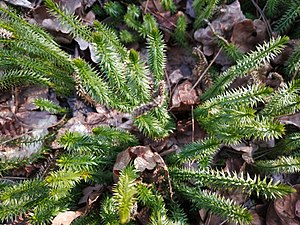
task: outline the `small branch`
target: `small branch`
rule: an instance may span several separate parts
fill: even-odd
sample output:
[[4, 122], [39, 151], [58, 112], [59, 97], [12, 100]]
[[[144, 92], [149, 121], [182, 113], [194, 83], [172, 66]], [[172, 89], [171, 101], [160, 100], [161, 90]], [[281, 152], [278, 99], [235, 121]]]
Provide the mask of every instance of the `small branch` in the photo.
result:
[[149, 0], [147, 0], [145, 5], [144, 14], [146, 14], [148, 10], [148, 8]]
[[194, 134], [195, 128], [194, 117], [194, 113], [193, 109], [194, 111], [193, 107], [194, 109], [193, 105], [191, 105], [191, 109], [192, 121], [192, 141], [193, 143], [195, 138], [193, 137], [195, 136]]
[[6, 176], [8, 177], [4, 177], [0, 178], [0, 180], [10, 180], [8, 181], [17, 180], [25, 180], [29, 178], [23, 177], [14, 177]]
[[221, 47], [217, 53], [214, 57], [213, 59], [207, 67], [202, 73], [194, 85], [191, 89], [190, 91], [192, 91], [199, 83], [205, 75], [209, 69], [215, 61], [216, 59], [219, 55], [223, 48]]
[[27, 134], [29, 134], [33, 132], [35, 130], [30, 130], [32, 131], [28, 131], [22, 134], [9, 139], [4, 141], [0, 143], [0, 146], [15, 140], [20, 138], [26, 135]]
[[256, 7], [257, 10], [260, 14], [266, 26], [269, 38], [270, 37], [272, 37], [272, 30], [270, 24], [266, 18], [263, 11], [261, 10], [257, 3], [253, 0], [251, 0], [252, 4]]

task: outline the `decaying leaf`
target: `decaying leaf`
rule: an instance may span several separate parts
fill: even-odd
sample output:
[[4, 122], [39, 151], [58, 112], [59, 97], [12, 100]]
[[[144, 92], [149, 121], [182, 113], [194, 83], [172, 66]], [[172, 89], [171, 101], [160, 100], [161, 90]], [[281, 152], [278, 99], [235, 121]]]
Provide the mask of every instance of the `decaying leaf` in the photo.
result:
[[[4, 140], [4, 141], [0, 140], [0, 158], [10, 159], [15, 157], [20, 158], [28, 157], [39, 150], [43, 143], [42, 139], [48, 134], [48, 129], [57, 123], [57, 116], [44, 111], [34, 111], [38, 108], [33, 103], [36, 98], [48, 98], [47, 94], [48, 90], [47, 88], [43, 88], [31, 87], [32, 88], [21, 89], [11, 94], [5, 103], [0, 103], [0, 133]], [[14, 140], [20, 140], [23, 139], [37, 139], [29, 144], [22, 144], [8, 145]]]
[[60, 213], [53, 219], [52, 224], [53, 225], [70, 225], [74, 219], [75, 220], [78, 217], [82, 215], [82, 212], [78, 211], [65, 211], [67, 212]]
[[[239, 1], [235, 1], [231, 4], [225, 6], [221, 9], [220, 14], [216, 19], [211, 22], [211, 24], [215, 31], [220, 35], [226, 37], [232, 31], [233, 27], [236, 23], [241, 21], [245, 19], [245, 17], [242, 12], [241, 9]], [[215, 52], [217, 48], [217, 43], [213, 34], [210, 27], [205, 27], [207, 28], [202, 28], [195, 31], [194, 36], [195, 40], [199, 42], [203, 45], [203, 53], [208, 56], [212, 56]]]
[[11, 4], [23, 7], [32, 9], [33, 8], [33, 4], [29, 1], [25, 0], [4, 0], [7, 2]]
[[284, 124], [288, 124], [293, 125], [299, 128], [300, 128], [300, 113], [295, 113], [295, 114], [284, 116], [279, 117], [279, 121]]
[[160, 157], [156, 152], [153, 152], [149, 145], [147, 146], [140, 146], [130, 147], [118, 154], [116, 162], [115, 162], [113, 170], [116, 175], [118, 175], [118, 172], [123, 169], [133, 160], [135, 168], [139, 171], [142, 172], [146, 169], [150, 170], [154, 169], [157, 165], [161, 165], [165, 163], [163, 161]]
[[150, 148], [146, 148], [145, 151], [139, 153], [135, 160], [134, 161], [134, 165], [136, 169], [142, 172], [146, 169], [151, 170], [155, 168], [157, 163], [155, 159], [154, 154], [151, 150]]
[[249, 19], [245, 19], [245, 20], [238, 22], [234, 25], [231, 38], [231, 42], [239, 48], [241, 52], [247, 52], [251, 50], [254, 50], [257, 44], [262, 44], [264, 40], [265, 40], [267, 36], [265, 23], [262, 21], [257, 19], [253, 21]]
[[118, 154], [116, 161], [113, 168], [113, 172], [115, 180], [119, 176], [119, 172], [125, 168], [132, 160], [135, 167], [138, 171], [143, 172], [147, 169], [148, 170], [152, 170], [158, 167], [162, 168], [165, 173], [165, 177], [168, 181], [171, 197], [173, 193], [168, 170], [168, 169], [163, 159], [157, 152], [153, 151], [149, 145], [145, 146], [140, 146], [130, 147]]
[[94, 186], [89, 186], [83, 189], [83, 195], [81, 199], [79, 200], [78, 204], [82, 204], [85, 203], [88, 205], [86, 206], [87, 208], [91, 207], [92, 203], [96, 201], [100, 195], [102, 191], [103, 187], [103, 185], [97, 184]]
[[127, 149], [119, 153], [117, 156], [113, 169], [114, 174], [118, 176], [119, 175], [119, 171], [123, 170], [130, 162], [132, 159], [132, 157], [130, 153], [130, 148], [127, 148]]
[[[56, 41], [61, 43], [68, 44], [72, 43], [72, 38], [69, 34], [71, 30], [70, 27], [63, 25], [52, 16], [49, 13], [46, 7], [43, 5], [35, 8], [32, 12], [33, 17], [30, 21], [31, 23], [35, 23], [45, 28], [54, 36]], [[91, 11], [85, 14], [84, 9], [94, 4], [95, 0], [89, 0], [91, 1], [83, 0], [75, 0], [71, 1], [65, 0], [60, 0], [59, 3], [61, 6], [68, 10], [69, 13], [75, 13], [86, 23], [92, 25], [95, 18], [95, 14]], [[77, 37], [74, 41], [77, 41], [79, 45], [81, 50], [85, 50], [89, 47], [92, 48], [91, 44]]]
[[172, 108], [178, 110], [184, 111], [185, 110], [190, 110], [190, 106], [195, 104], [198, 103], [199, 99], [196, 92], [192, 87], [193, 86], [191, 82], [189, 81], [184, 81], [184, 82], [177, 86], [172, 96]]
[[252, 143], [248, 146], [246, 144], [242, 143], [234, 145], [231, 145], [231, 146], [234, 150], [238, 151], [243, 152], [242, 157], [245, 161], [246, 163], [251, 164], [254, 162], [253, 158], [252, 156], [255, 151], [258, 150], [258, 146]]
[[270, 205], [268, 209], [267, 215], [266, 222], [267, 225], [299, 225], [300, 223], [299, 213], [300, 207], [299, 209], [300, 193], [300, 185], [298, 184], [293, 187], [298, 191], [282, 198], [278, 199], [277, 199], [272, 203]]

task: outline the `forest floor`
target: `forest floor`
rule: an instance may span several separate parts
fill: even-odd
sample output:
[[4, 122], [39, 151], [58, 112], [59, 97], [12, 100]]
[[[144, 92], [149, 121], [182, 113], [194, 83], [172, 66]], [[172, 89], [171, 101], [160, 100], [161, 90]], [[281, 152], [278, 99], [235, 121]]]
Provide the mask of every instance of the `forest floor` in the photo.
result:
[[[272, 30], [272, 21], [266, 19], [259, 7], [254, 5], [249, 1], [235, 1], [230, 4], [221, 6], [217, 9], [218, 13], [199, 29], [193, 29], [193, 23], [196, 17], [192, 5], [192, 0], [177, 0], [175, 4], [177, 9], [175, 13], [164, 10], [159, 0], [148, 0], [136, 2], [144, 13], [149, 13], [155, 17], [164, 35], [166, 46], [166, 58], [165, 79], [169, 95], [169, 111], [176, 124], [176, 128], [169, 137], [159, 141], [155, 141], [145, 137], [136, 130], [132, 130], [139, 138], [140, 145], [155, 151], [162, 157], [178, 151], [186, 144], [205, 138], [207, 134], [194, 119], [193, 111], [200, 102], [200, 97], [211, 84], [218, 73], [234, 65], [234, 61], [223, 52], [213, 38], [213, 31], [224, 37], [227, 41], [236, 45], [243, 54], [255, 49], [257, 45], [269, 40], [270, 36], [277, 36]], [[115, 127], [123, 127], [129, 115], [101, 106], [94, 108], [87, 104], [82, 100], [76, 97], [64, 99], [59, 98], [47, 88], [33, 87], [21, 87], [0, 94], [0, 133], [11, 141], [32, 133], [37, 133], [41, 135], [48, 135], [59, 126], [58, 135], [68, 130], [79, 131], [93, 128], [100, 125], [107, 125]], [[50, 16], [42, 1], [12, 0], [5, 0], [6, 4], [16, 5], [28, 22], [42, 26], [48, 30], [55, 38], [62, 48], [74, 57], [80, 56], [93, 63], [94, 58], [89, 49], [88, 45], [80, 40], [74, 40], [68, 32]], [[5, 174], [1, 179], [19, 180], [35, 177], [37, 173], [47, 173], [47, 169], [59, 148], [55, 142], [48, 144], [53, 150], [45, 152], [42, 159], [38, 158], [32, 163], [25, 160], [37, 151], [43, 144], [39, 143], [27, 146], [9, 146], [4, 142], [0, 143], [0, 158], [9, 159], [16, 157], [24, 158], [24, 164], [19, 167], [12, 166], [12, 169], [4, 168]], [[272, 202], [268, 201], [260, 201], [251, 211], [254, 217], [252, 225], [261, 225], [300, 224], [300, 191], [290, 195]], [[276, 90], [286, 84], [287, 78], [282, 71], [285, 61], [292, 53], [294, 48], [300, 43], [299, 39], [295, 38], [290, 40], [289, 44], [279, 56], [256, 71], [251, 75], [236, 79], [230, 88], [244, 86], [252, 82], [255, 76], [256, 81], [266, 84]], [[255, 146], [237, 145], [235, 146], [224, 146], [215, 157], [215, 162], [222, 162], [224, 170], [241, 172], [254, 161], [253, 154], [255, 150]], [[87, 0], [60, 0], [68, 10], [77, 14], [85, 23], [92, 24], [94, 20], [101, 18], [106, 24], [115, 23], [115, 19], [107, 18], [103, 19], [103, 15], [99, 14], [105, 1]], [[64, 117], [43, 111], [37, 111], [32, 104], [32, 99], [38, 97], [45, 97], [72, 110], [72, 114]], [[208, 214], [204, 209], [192, 214], [195, 218], [189, 218], [191, 224], [215, 225], [220, 224], [232, 224], [217, 216]], [[182, 14], [186, 17], [188, 22], [186, 38], [186, 45], [183, 46], [177, 43], [172, 35], [176, 27], [177, 20]], [[282, 174], [273, 175], [274, 180], [292, 184], [296, 190], [300, 190], [300, 181], [298, 173], [288, 175]], [[300, 113], [280, 118], [280, 121], [296, 130], [300, 129]], [[125, 44], [128, 49], [132, 48], [140, 52], [142, 58], [146, 58], [146, 48], [143, 40], [139, 40]], [[243, 193], [232, 191], [223, 194], [237, 202], [245, 204]], [[269, 140], [256, 144], [268, 148], [272, 148], [278, 140]], [[88, 187], [95, 189], [85, 193], [84, 199], [90, 199], [92, 194], [98, 193], [97, 187]], [[114, 167], [125, 163], [124, 159], [118, 158]], [[116, 27], [121, 30], [125, 27], [120, 23]]]

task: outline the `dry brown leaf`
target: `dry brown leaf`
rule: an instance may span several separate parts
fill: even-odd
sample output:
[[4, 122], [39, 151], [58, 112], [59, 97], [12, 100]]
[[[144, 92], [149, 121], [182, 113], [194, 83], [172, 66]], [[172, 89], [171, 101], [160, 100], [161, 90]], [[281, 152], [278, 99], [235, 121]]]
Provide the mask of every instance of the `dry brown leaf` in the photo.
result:
[[75, 220], [78, 217], [82, 215], [82, 212], [78, 211], [68, 211], [60, 213], [53, 219], [52, 224], [53, 225], [70, 225], [74, 219]]
[[197, 104], [199, 101], [198, 95], [194, 89], [192, 89], [193, 84], [189, 81], [184, 81], [184, 82], [176, 87], [172, 96], [172, 109], [180, 110], [182, 111], [186, 110], [190, 110], [192, 108], [189, 106]]
[[[233, 28], [234, 24], [241, 21], [245, 19], [245, 17], [242, 12], [241, 9], [239, 1], [234, 1], [232, 4], [224, 6], [220, 11], [220, 15], [214, 20], [210, 23], [216, 32], [220, 35], [224, 37], [228, 37], [230, 34]], [[208, 56], [212, 56], [218, 50], [217, 46], [217, 42], [209, 26], [205, 28], [202, 28], [195, 31], [194, 36], [195, 40], [199, 42], [203, 45], [203, 53]]]
[[166, 63], [167, 74], [171, 74], [175, 70], [179, 69], [181, 73], [184, 78], [189, 80], [192, 81], [191, 76], [192, 78], [192, 67], [193, 69], [196, 63], [196, 58], [185, 49], [178, 46], [175, 46], [171, 48], [166, 52], [167, 56], [167, 65]]
[[150, 148], [146, 148], [144, 152], [138, 155], [134, 161], [134, 164], [135, 168], [141, 172], [142, 172], [146, 169], [151, 170], [155, 168], [156, 166], [156, 162], [154, 158], [154, 154], [151, 150]]
[[79, 200], [78, 204], [88, 203], [87, 204], [87, 206], [89, 206], [91, 205], [90, 202], [91, 201], [95, 199], [95, 193], [98, 197], [99, 196], [103, 188], [103, 185], [97, 184], [94, 186], [89, 186], [83, 189], [83, 197]]
[[[40, 6], [35, 8], [32, 12], [33, 18], [29, 21], [32, 23], [36, 23], [45, 28], [54, 36], [56, 41], [61, 43], [68, 44], [72, 43], [72, 38], [69, 34], [72, 28], [68, 26], [64, 25], [57, 21], [54, 17], [49, 14], [48, 9], [44, 6]], [[74, 13], [82, 19], [84, 24], [93, 25], [95, 19], [95, 15], [91, 10], [86, 14], [84, 9], [89, 7], [94, 4], [95, 0], [75, 0], [71, 1], [67, 0], [58, 0], [55, 2], [59, 2], [60, 5], [67, 9], [69, 13]], [[86, 50], [89, 46], [92, 51], [93, 50], [91, 44], [79, 38], [75, 38], [79, 45], [81, 50]], [[94, 54], [92, 59], [99, 60]], [[97, 61], [92, 60], [95, 62]]]
[[300, 113], [295, 113], [295, 114], [284, 116], [279, 117], [279, 121], [284, 124], [288, 124], [293, 125], [299, 128], [300, 128]]
[[254, 162], [253, 158], [252, 156], [254, 152], [258, 149], [258, 146], [252, 143], [248, 146], [246, 144], [242, 143], [234, 145], [231, 145], [231, 146], [234, 150], [238, 151], [243, 152], [242, 157], [245, 161], [246, 163], [251, 164]]
[[32, 9], [33, 8], [33, 4], [29, 1], [25, 0], [4, 0], [7, 2], [11, 4], [23, 7]]
[[31, 87], [24, 89], [16, 89], [13, 94], [14, 96], [14, 102], [11, 97], [7, 99], [5, 104], [0, 104], [0, 113], [1, 117], [0, 124], [0, 134], [5, 136], [7, 142], [0, 142], [0, 158], [21, 158], [28, 157], [39, 150], [44, 142], [39, 141], [24, 145], [23, 144], [17, 145], [8, 145], [10, 140], [21, 138], [36, 138], [41, 139], [48, 134], [48, 129], [57, 123], [57, 116], [44, 111], [33, 111], [38, 108], [33, 103], [36, 98], [47, 98], [48, 88], [43, 88]]
[[130, 153], [130, 148], [127, 148], [127, 149], [123, 151], [118, 154], [114, 165], [113, 170], [114, 175], [118, 176], [120, 171], [124, 169], [130, 162], [132, 159], [132, 157]]
[[[194, 131], [193, 129], [193, 125], [191, 120], [181, 120], [177, 122], [177, 128], [176, 137], [179, 144], [187, 144], [192, 142], [192, 141], [196, 141], [205, 138], [206, 134], [204, 130], [202, 129], [201, 128], [198, 123], [194, 123]], [[192, 136], [195, 139], [193, 140], [192, 140]]]
[[139, 146], [135, 147], [131, 147], [129, 151], [137, 157], [134, 160], [134, 162], [135, 168], [141, 172], [142, 172], [146, 169], [150, 170], [154, 169], [157, 165], [164, 168], [165, 170], [166, 166], [163, 160], [158, 153], [157, 153], [153, 151], [152, 150], [150, 146]]
[[119, 172], [127, 166], [132, 160], [134, 161], [134, 165], [137, 170], [141, 172], [143, 172], [147, 169], [148, 170], [152, 170], [155, 168], [159, 167], [163, 169], [165, 173], [165, 176], [168, 181], [169, 186], [171, 195], [173, 194], [171, 185], [170, 180], [168, 169], [164, 161], [160, 155], [156, 152], [152, 151], [151, 147], [149, 145], [145, 146], [140, 146], [130, 147], [118, 154], [116, 161], [113, 168], [113, 172], [115, 181], [116, 181], [119, 175]]
[[265, 40], [267, 36], [265, 23], [262, 21], [257, 19], [253, 21], [249, 19], [248, 19], [238, 22], [234, 25], [232, 35], [230, 41], [239, 48], [241, 52], [249, 52], [250, 50], [254, 50], [257, 45], [258, 44], [262, 44], [264, 40]]
[[277, 199], [272, 203], [270, 205], [268, 209], [266, 223], [268, 225], [299, 225], [300, 223], [300, 219], [297, 215], [299, 211], [298, 207], [299, 205], [300, 204], [296, 204], [300, 201], [300, 185], [298, 184], [293, 187], [298, 191], [282, 198], [278, 199]]

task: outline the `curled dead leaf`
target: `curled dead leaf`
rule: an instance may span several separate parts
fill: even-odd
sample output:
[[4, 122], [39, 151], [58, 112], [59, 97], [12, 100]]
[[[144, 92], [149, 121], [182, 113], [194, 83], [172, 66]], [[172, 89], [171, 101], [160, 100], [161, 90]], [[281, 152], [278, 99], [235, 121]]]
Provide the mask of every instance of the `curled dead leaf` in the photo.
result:
[[198, 103], [199, 101], [198, 95], [194, 89], [192, 89], [193, 84], [189, 81], [184, 81], [184, 82], [177, 86], [172, 96], [172, 108], [178, 110], [182, 110], [182, 111], [186, 110], [190, 110], [190, 106]]
[[135, 167], [138, 171], [143, 172], [147, 169], [148, 170], [152, 170], [156, 168], [157, 167], [159, 167], [163, 169], [165, 174], [165, 177], [168, 181], [169, 186], [171, 195], [173, 194], [168, 169], [163, 159], [157, 152], [153, 151], [149, 145], [145, 146], [140, 146], [130, 147], [118, 154], [116, 161], [113, 168], [113, 172], [115, 181], [116, 181], [120, 171], [126, 167], [130, 162], [131, 161], [133, 161]]

